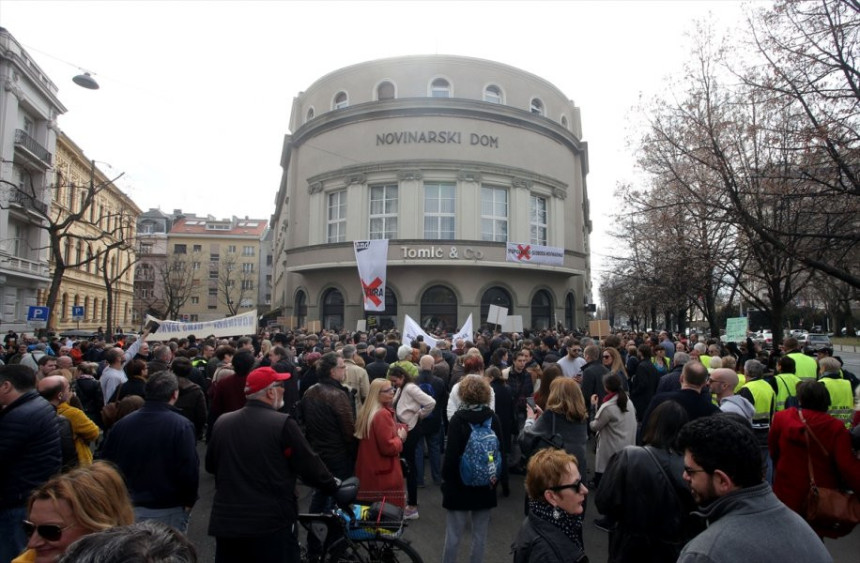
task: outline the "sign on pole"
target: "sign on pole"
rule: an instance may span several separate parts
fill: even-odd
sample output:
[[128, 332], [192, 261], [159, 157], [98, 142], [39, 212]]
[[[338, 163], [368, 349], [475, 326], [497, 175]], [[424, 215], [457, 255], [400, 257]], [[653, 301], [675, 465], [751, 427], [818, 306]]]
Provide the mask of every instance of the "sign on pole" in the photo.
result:
[[589, 332], [592, 337], [597, 336], [599, 340], [611, 333], [609, 324], [609, 320], [596, 320], [592, 321], [589, 321]]
[[72, 321], [79, 321], [83, 320], [85, 315], [85, 311], [83, 306], [72, 306]]
[[29, 306], [27, 314], [27, 322], [30, 327], [35, 328], [44, 328], [46, 325], [49, 318], [49, 314], [50, 310], [49, 307], [41, 306]]
[[728, 318], [726, 322], [726, 342], [744, 342], [747, 336], [748, 326], [748, 317], [739, 317], [737, 318]]

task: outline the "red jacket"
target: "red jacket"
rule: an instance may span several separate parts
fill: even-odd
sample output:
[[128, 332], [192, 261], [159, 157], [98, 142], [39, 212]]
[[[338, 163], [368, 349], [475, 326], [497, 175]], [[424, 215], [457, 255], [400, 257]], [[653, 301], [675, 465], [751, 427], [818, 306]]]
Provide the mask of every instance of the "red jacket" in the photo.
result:
[[[769, 450], [775, 466], [773, 490], [777, 497], [790, 508], [803, 516], [810, 483], [805, 428], [799, 417], [797, 407], [775, 413], [769, 435]], [[841, 484], [855, 491], [860, 490], [860, 462], [852, 452], [850, 435], [844, 424], [827, 413], [804, 409], [803, 415], [812, 431], [827, 451], [827, 456], [811, 435], [809, 439], [811, 449], [813, 470], [816, 483], [819, 487], [836, 488]], [[817, 534], [822, 535], [822, 531], [816, 529]]]
[[382, 500], [382, 496], [387, 496], [387, 502], [403, 507], [404, 497], [404, 481], [400, 461], [400, 454], [403, 448], [403, 443], [397, 435], [394, 411], [390, 408], [382, 408], [375, 414], [370, 426], [368, 436], [360, 440], [356, 465], [355, 474], [359, 479], [360, 485], [359, 500], [370, 501]]

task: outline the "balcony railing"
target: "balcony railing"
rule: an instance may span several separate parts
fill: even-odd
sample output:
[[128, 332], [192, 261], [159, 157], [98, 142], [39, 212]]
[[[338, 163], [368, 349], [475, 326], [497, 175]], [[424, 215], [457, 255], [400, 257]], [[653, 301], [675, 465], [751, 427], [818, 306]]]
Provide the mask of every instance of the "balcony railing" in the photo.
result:
[[15, 256], [7, 256], [2, 259], [3, 265], [10, 269], [15, 270], [33, 275], [44, 277], [48, 277], [49, 271], [47, 264], [42, 263]]
[[15, 144], [22, 146], [38, 158], [49, 165], [52, 165], [52, 156], [50, 152], [42, 146], [34, 139], [23, 130], [17, 129], [15, 133]]
[[10, 203], [18, 204], [25, 208], [32, 208], [44, 215], [47, 213], [48, 205], [43, 202], [36, 199], [32, 196], [20, 189], [13, 189], [10, 195]]

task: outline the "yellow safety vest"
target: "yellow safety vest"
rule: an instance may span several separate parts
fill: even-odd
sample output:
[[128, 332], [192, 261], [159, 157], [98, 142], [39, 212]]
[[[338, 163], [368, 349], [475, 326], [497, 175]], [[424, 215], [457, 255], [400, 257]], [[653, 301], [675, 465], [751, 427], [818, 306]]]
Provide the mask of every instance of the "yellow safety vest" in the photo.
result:
[[832, 416], [844, 422], [847, 428], [850, 428], [853, 415], [853, 395], [851, 391], [851, 385], [849, 381], [842, 378], [835, 374], [826, 374], [821, 377], [819, 381], [824, 384], [827, 389], [830, 396], [830, 405], [827, 412]]
[[761, 379], [748, 381], [743, 387], [748, 388], [754, 399], [755, 413], [753, 417], [753, 425], [768, 425], [772, 416], [772, 410], [775, 400], [775, 394], [770, 384]]
[[794, 352], [786, 355], [795, 361], [795, 374], [800, 380], [809, 379], [816, 379], [818, 374], [818, 366], [815, 359], [800, 352]]
[[739, 393], [739, 391], [743, 388], [747, 381], [746, 376], [742, 374], [738, 374], [738, 383], [735, 388], [734, 391], [735, 394]]
[[775, 377], [777, 384], [777, 390], [775, 404], [775, 413], [785, 409], [785, 403], [788, 397], [792, 396], [796, 396], [796, 387], [800, 380], [795, 374], [782, 373], [784, 374], [777, 374]]

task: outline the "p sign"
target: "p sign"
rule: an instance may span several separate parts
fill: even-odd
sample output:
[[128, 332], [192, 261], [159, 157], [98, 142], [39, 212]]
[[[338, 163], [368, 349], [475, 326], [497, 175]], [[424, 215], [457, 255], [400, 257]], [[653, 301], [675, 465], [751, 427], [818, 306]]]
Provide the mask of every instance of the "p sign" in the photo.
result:
[[72, 320], [77, 321], [83, 320], [85, 313], [83, 306], [72, 306]]
[[36, 328], [43, 328], [45, 327], [49, 317], [49, 307], [32, 306], [28, 306], [27, 323]]

